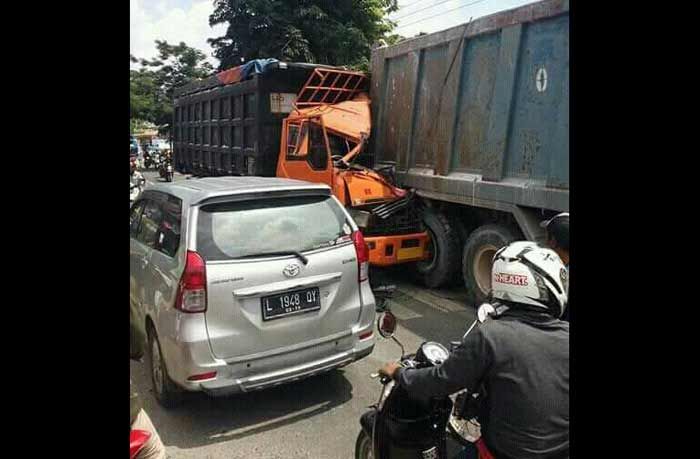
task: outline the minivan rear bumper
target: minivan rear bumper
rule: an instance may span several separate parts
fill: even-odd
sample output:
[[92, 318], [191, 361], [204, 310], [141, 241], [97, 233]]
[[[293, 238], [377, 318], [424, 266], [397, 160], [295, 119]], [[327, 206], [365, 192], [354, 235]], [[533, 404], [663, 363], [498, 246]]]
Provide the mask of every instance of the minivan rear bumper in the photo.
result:
[[295, 366], [244, 378], [219, 379], [208, 382], [201, 383], [201, 390], [212, 396], [220, 396], [263, 389], [317, 375], [327, 371], [345, 366], [370, 354], [374, 346], [373, 341], [370, 346], [357, 351], [347, 351], [318, 360]]
[[[297, 346], [293, 350], [283, 349], [271, 354], [247, 356], [243, 356], [229, 362], [212, 357], [206, 336], [202, 340], [183, 342], [177, 342], [168, 340], [166, 362], [177, 362], [177, 368], [169, 369], [170, 376], [179, 386], [188, 391], [202, 391], [215, 396], [253, 391], [297, 380], [342, 367], [365, 357], [372, 352], [375, 342], [374, 334], [363, 339], [359, 337], [373, 329], [373, 319], [363, 326], [358, 325], [345, 333], [325, 339], [321, 342], [310, 342], [308, 346]], [[213, 372], [217, 375], [212, 379], [194, 382], [187, 380], [189, 376]]]

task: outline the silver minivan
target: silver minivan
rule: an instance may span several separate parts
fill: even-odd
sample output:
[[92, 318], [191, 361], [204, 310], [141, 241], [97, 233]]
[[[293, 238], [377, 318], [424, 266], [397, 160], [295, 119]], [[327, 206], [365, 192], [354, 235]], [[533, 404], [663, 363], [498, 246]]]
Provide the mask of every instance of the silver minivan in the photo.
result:
[[155, 396], [164, 407], [177, 403], [183, 391], [203, 391], [215, 395], [251, 391], [288, 382], [344, 366], [370, 354], [374, 346], [373, 323], [375, 316], [375, 300], [368, 282], [368, 249], [354, 221], [326, 185], [276, 178], [250, 177], [224, 177], [154, 184], [145, 190], [130, 209], [130, 301], [145, 311], [149, 343], [149, 360]]

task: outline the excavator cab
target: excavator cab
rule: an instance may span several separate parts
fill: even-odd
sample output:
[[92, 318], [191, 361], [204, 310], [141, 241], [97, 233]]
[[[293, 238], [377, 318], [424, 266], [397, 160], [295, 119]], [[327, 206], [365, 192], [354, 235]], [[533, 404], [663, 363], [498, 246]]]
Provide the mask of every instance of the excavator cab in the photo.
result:
[[353, 159], [360, 154], [368, 138], [371, 126], [370, 100], [365, 90], [367, 79], [363, 73], [332, 69], [316, 69], [298, 95], [294, 109], [283, 122], [281, 146], [277, 166], [277, 176], [327, 184], [333, 193], [350, 212], [362, 229], [370, 250], [370, 264], [381, 266], [425, 260], [428, 256], [428, 235], [422, 228], [411, 193], [396, 186], [376, 171], [354, 163]]
[[283, 124], [282, 139], [286, 142], [286, 146], [281, 153], [278, 162], [277, 176], [293, 178], [318, 183], [324, 183], [333, 188], [332, 177], [333, 177], [331, 163], [322, 119], [318, 117], [312, 118], [290, 118], [285, 119]]

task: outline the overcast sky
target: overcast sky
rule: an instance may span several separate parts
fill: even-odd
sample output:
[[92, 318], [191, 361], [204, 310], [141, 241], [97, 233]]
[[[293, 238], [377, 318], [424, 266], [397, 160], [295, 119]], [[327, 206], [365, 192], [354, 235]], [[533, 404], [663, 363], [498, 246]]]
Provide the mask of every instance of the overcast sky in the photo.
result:
[[[130, 0], [130, 49], [132, 54], [139, 58], [153, 58], [156, 54], [154, 40], [159, 39], [175, 44], [181, 41], [204, 52], [214, 66], [218, 66], [218, 60], [212, 57], [212, 49], [206, 39], [224, 35], [226, 28], [225, 24], [213, 28], [209, 26], [208, 19], [213, 9], [213, 0]], [[399, 0], [400, 10], [390, 16], [399, 23], [395, 33], [410, 37], [422, 32], [430, 33], [458, 25], [481, 16], [533, 2], [533, 0]]]

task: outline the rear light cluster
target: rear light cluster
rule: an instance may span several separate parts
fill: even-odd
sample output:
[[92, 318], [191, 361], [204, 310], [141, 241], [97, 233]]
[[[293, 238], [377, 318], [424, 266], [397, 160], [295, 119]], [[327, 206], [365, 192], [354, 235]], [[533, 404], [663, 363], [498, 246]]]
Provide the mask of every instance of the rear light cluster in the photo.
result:
[[373, 329], [371, 329], [367, 331], [360, 335], [359, 334], [359, 339], [362, 340], [366, 339], [372, 336], [373, 334]]
[[369, 265], [369, 248], [365, 241], [361, 231], [354, 231], [351, 236], [356, 250], [358, 266], [358, 281], [361, 282], [368, 279]]
[[185, 268], [179, 283], [176, 297], [175, 308], [183, 312], [190, 313], [205, 312], [207, 307], [206, 288], [206, 273], [204, 260], [198, 253], [191, 251], [187, 251], [186, 258]]
[[190, 376], [186, 379], [189, 381], [199, 381], [203, 380], [212, 379], [216, 377], [217, 371], [212, 371], [214, 372], [211, 372], [200, 374]]

